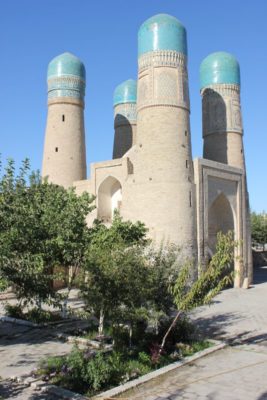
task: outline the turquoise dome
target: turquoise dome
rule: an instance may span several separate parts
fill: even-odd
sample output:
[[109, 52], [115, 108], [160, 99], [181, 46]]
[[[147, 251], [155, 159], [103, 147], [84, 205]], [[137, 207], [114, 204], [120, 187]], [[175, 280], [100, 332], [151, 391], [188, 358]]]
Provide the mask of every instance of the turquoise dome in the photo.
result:
[[167, 14], [159, 14], [150, 18], [143, 23], [140, 28], [138, 34], [138, 55], [140, 56], [148, 52], [160, 50], [173, 50], [187, 55], [187, 47], [186, 30], [179, 20], [174, 17]]
[[113, 97], [113, 104], [114, 106], [118, 104], [125, 103], [136, 103], [137, 95], [137, 84], [135, 80], [131, 79], [125, 81], [116, 87]]
[[68, 52], [66, 52], [56, 57], [49, 63], [48, 67], [48, 71], [47, 75], [48, 79], [54, 77], [67, 76], [65, 75], [77, 76], [85, 80], [86, 76], [85, 68], [83, 63], [77, 57], [72, 54]]
[[206, 57], [202, 62], [200, 66], [200, 81], [201, 89], [207, 86], [214, 84], [233, 84], [240, 85], [240, 70], [238, 62], [234, 56], [226, 52], [215, 52]]

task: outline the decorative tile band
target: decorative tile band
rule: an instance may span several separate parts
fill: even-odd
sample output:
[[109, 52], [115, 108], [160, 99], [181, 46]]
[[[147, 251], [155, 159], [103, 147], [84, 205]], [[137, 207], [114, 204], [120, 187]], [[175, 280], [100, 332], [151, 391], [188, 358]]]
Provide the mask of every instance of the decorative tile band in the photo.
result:
[[80, 99], [83, 99], [85, 94], [85, 81], [74, 76], [63, 76], [61, 77], [55, 77], [48, 79], [48, 98], [63, 97], [72, 97]]
[[202, 96], [209, 95], [210, 95], [212, 91], [217, 92], [222, 95], [229, 96], [236, 96], [236, 95], [240, 96], [240, 86], [235, 84], [214, 84], [212, 85], [207, 86], [204, 88], [202, 88], [200, 92]]
[[139, 72], [140, 72], [152, 66], [155, 67], [161, 66], [178, 67], [179, 65], [185, 68], [186, 68], [187, 64], [187, 57], [183, 54], [179, 52], [170, 50], [162, 50], [158, 51], [155, 51], [147, 53], [146, 53], [139, 58], [138, 62]]
[[117, 128], [117, 126], [127, 125], [127, 123], [136, 123], [136, 117], [137, 119], [136, 112], [136, 103], [126, 103], [124, 104], [120, 104], [114, 107], [114, 124]]

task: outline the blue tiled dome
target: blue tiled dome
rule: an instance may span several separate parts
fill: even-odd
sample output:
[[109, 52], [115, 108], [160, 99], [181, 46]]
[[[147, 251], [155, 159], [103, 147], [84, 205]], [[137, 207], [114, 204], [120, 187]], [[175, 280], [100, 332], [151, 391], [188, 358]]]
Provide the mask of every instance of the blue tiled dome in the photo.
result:
[[173, 50], [187, 55], [187, 49], [186, 30], [179, 20], [174, 17], [167, 14], [159, 14], [150, 18], [143, 23], [140, 28], [138, 34], [138, 55], [140, 56], [145, 53], [153, 51], [162, 50]]
[[117, 86], [114, 92], [113, 99], [113, 104], [114, 106], [118, 104], [125, 103], [136, 103], [137, 93], [137, 85], [135, 80], [131, 79], [129, 79]]
[[70, 53], [66, 52], [56, 57], [49, 63], [47, 77], [48, 75], [48, 79], [52, 77], [56, 77], [68, 75], [77, 76], [85, 80], [86, 75], [85, 70], [84, 64], [75, 56]]
[[233, 84], [240, 85], [240, 70], [238, 62], [234, 56], [226, 52], [215, 52], [206, 57], [202, 62], [200, 66], [200, 81], [201, 89], [207, 86], [214, 84]]

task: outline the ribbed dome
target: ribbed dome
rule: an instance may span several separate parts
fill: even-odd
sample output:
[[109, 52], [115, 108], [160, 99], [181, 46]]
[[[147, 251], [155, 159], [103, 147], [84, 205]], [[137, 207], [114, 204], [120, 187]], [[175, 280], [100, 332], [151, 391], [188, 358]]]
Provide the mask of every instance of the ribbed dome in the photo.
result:
[[159, 14], [150, 18], [143, 23], [140, 28], [138, 34], [138, 55], [140, 56], [145, 53], [153, 51], [162, 50], [173, 50], [187, 55], [187, 48], [186, 31], [184, 27], [179, 20], [174, 17], [167, 14]]
[[68, 75], [77, 76], [85, 80], [86, 74], [84, 65], [77, 57], [70, 53], [66, 52], [56, 57], [49, 63], [48, 68], [48, 74], [47, 72], [48, 79], [52, 77], [56, 77]]
[[129, 79], [117, 86], [114, 92], [113, 99], [113, 104], [114, 106], [118, 104], [125, 103], [136, 103], [137, 93], [137, 85], [135, 80], [131, 79]]
[[233, 84], [240, 85], [240, 70], [238, 62], [234, 56], [226, 52], [215, 52], [206, 57], [202, 62], [200, 66], [200, 82], [201, 88], [214, 84]]

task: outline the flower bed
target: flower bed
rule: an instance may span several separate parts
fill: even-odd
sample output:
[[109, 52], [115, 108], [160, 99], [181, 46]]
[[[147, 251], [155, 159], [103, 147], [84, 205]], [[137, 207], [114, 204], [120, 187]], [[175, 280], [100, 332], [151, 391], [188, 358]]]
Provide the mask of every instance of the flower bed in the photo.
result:
[[159, 345], [161, 333], [156, 334], [149, 332], [143, 333], [143, 336], [135, 339], [130, 347], [123, 334], [114, 338], [114, 348], [106, 349], [103, 344], [102, 348], [98, 349], [89, 349], [91, 348], [80, 349], [75, 345], [71, 353], [62, 357], [53, 357], [43, 360], [40, 364], [38, 369], [34, 374], [43, 380], [69, 390], [90, 396], [94, 396], [101, 392], [117, 386], [137, 378], [183, 358], [211, 346], [211, 342], [196, 340], [195, 334], [185, 340], [181, 332], [185, 333], [185, 325], [188, 329], [188, 322], [184, 323], [181, 329], [178, 325], [171, 336], [163, 352]]

